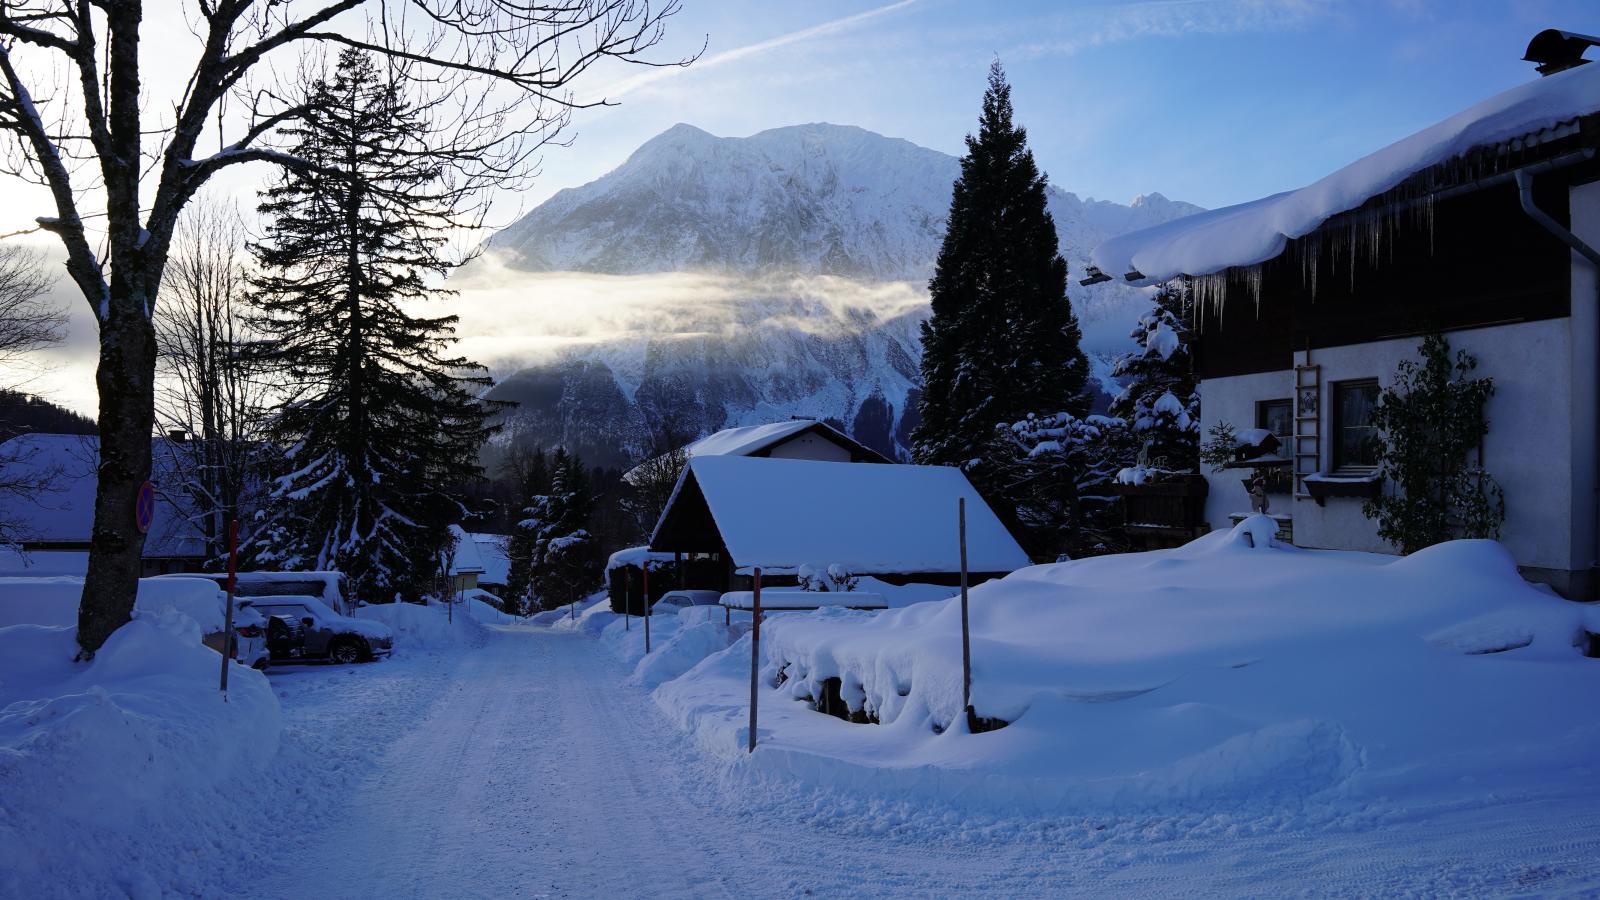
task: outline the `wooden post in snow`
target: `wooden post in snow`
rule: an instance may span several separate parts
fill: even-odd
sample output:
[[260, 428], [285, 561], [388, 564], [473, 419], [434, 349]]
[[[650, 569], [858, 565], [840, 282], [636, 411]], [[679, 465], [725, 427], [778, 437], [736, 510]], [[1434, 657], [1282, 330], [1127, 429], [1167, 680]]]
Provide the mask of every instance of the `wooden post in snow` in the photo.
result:
[[225, 700], [228, 687], [229, 664], [235, 645], [233, 626], [234, 600], [236, 588], [237, 548], [238, 524], [236, 519], [230, 519], [229, 528], [229, 547], [224, 636], [220, 677], [220, 689]]
[[645, 653], [649, 654], [651, 650], [651, 624], [652, 612], [649, 594], [649, 562], [648, 555], [643, 564], [643, 580], [642, 597], [644, 608]]
[[959, 498], [958, 505], [959, 549], [960, 557], [960, 582], [963, 680], [963, 714], [968, 717], [969, 723], [974, 718], [971, 702], [971, 664], [968, 589], [968, 569], [965, 512], [965, 498]]
[[624, 575], [624, 600], [625, 622], [625, 631], [631, 631], [631, 570], [627, 567], [623, 567]]
[[750, 682], [750, 700], [748, 746], [747, 752], [753, 752], [757, 742], [758, 705], [758, 686], [760, 655], [759, 650], [761, 613], [761, 570], [758, 566], [753, 573], [752, 648]]

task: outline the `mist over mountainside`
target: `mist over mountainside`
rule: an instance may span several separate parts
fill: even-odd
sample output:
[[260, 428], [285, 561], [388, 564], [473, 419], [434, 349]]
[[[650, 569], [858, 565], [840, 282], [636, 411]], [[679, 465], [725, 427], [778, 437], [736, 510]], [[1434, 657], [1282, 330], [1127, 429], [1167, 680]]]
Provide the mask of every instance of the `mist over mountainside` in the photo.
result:
[[[850, 126], [812, 124], [773, 129], [745, 138], [720, 138], [681, 123], [645, 143], [619, 168], [587, 185], [562, 191], [492, 238], [486, 258], [457, 279], [465, 297], [482, 290], [497, 297], [481, 322], [463, 321], [468, 346], [503, 379], [489, 396], [520, 403], [507, 419], [509, 439], [544, 445], [562, 443], [597, 463], [624, 463], [663, 420], [692, 433], [798, 415], [830, 419], [878, 450], [903, 457], [915, 412], [920, 323], [927, 315], [926, 279], [931, 275], [959, 162], [949, 155]], [[1125, 346], [1132, 321], [1148, 304], [1145, 292], [1114, 282], [1087, 288], [1076, 285], [1090, 249], [1104, 238], [1199, 211], [1200, 207], [1151, 193], [1127, 205], [1082, 198], [1051, 186], [1049, 205], [1074, 279], [1068, 292], [1084, 328], [1086, 346], [1100, 369]], [[518, 349], [515, 321], [540, 338]]]

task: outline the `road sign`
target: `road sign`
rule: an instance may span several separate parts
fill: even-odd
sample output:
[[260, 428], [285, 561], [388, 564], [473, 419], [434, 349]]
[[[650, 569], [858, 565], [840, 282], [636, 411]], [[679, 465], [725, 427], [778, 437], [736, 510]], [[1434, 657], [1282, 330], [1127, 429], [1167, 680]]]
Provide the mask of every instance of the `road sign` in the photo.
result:
[[155, 509], [155, 500], [152, 482], [146, 481], [141, 484], [136, 494], [135, 511], [135, 526], [141, 534], [148, 533], [152, 523]]

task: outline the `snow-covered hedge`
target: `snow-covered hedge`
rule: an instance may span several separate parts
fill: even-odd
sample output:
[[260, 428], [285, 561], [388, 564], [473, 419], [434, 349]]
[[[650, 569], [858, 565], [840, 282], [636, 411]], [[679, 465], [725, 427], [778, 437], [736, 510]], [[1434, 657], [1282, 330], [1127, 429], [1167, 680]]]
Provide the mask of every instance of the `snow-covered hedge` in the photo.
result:
[[[1487, 791], [1497, 784], [1544, 785], [1577, 776], [1600, 757], [1600, 730], [1577, 712], [1600, 694], [1600, 663], [1582, 656], [1585, 629], [1600, 632], [1600, 613], [1524, 583], [1504, 548], [1490, 541], [1451, 541], [1408, 557], [1302, 550], [1274, 543], [1271, 520], [1253, 519], [1175, 550], [1101, 557], [1025, 569], [971, 591], [973, 702], [979, 715], [1011, 723], [997, 732], [967, 735], [961, 708], [960, 610], [957, 600], [929, 602], [876, 614], [825, 611], [775, 616], [763, 627], [762, 745], [756, 764], [807, 780], [900, 797], [926, 795], [981, 805], [1046, 810], [1216, 808], [1297, 804], [1309, 797], [1394, 795], [1475, 780]], [[657, 689], [657, 702], [714, 753], [742, 758], [750, 649], [746, 638]], [[830, 690], [883, 724], [859, 726], [819, 714], [808, 701]]]

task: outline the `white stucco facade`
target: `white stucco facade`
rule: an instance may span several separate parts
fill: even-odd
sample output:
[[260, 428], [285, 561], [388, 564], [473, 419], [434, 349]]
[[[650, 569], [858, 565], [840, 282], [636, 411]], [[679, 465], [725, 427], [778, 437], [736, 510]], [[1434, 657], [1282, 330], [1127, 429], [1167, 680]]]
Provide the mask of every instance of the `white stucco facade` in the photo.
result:
[[850, 462], [852, 457], [849, 450], [814, 433], [806, 432], [784, 441], [770, 448], [768, 455], [773, 458], [796, 459], [835, 462]]
[[[1568, 594], [1593, 591], [1589, 580], [1600, 546], [1597, 522], [1596, 389], [1600, 326], [1596, 305], [1600, 290], [1593, 267], [1575, 252], [1572, 256], [1572, 315], [1566, 318], [1481, 327], [1449, 332], [1446, 336], [1453, 351], [1464, 350], [1478, 359], [1476, 374], [1494, 378], [1495, 392], [1486, 409], [1490, 429], [1483, 443], [1483, 464], [1505, 490], [1506, 516], [1501, 539], [1531, 579], [1547, 581]], [[1332, 471], [1334, 384], [1372, 378], [1388, 387], [1402, 359], [1418, 359], [1419, 338], [1405, 337], [1295, 353], [1295, 363], [1320, 366], [1320, 473]], [[1377, 537], [1376, 524], [1362, 515], [1359, 497], [1328, 497], [1324, 503], [1273, 493], [1270, 512], [1292, 515], [1294, 542], [1304, 547], [1389, 552], [1395, 549]], [[1242, 429], [1255, 427], [1257, 402], [1293, 398], [1296, 372], [1289, 370], [1207, 379], [1201, 382], [1202, 436], [1221, 421]], [[1205, 473], [1210, 486], [1205, 515], [1212, 529], [1230, 527], [1229, 515], [1251, 508], [1242, 482], [1248, 470], [1228, 469]], [[1600, 245], [1600, 184], [1588, 184], [1572, 190], [1572, 229], [1592, 245]]]

